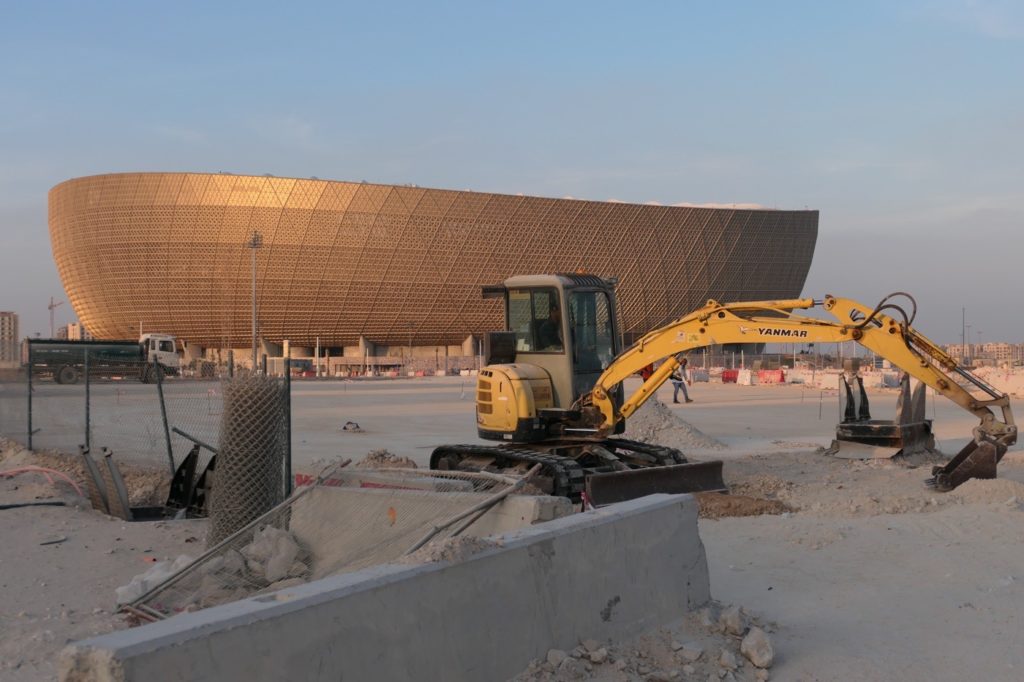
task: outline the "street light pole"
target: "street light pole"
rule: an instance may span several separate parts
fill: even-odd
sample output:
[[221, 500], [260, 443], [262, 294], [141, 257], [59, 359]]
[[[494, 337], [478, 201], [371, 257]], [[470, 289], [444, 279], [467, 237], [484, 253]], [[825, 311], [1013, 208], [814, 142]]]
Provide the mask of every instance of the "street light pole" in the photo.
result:
[[971, 343], [970, 342], [970, 332], [972, 325], [966, 325], [966, 339], [967, 339], [965, 348], [966, 358], [965, 364], [968, 366], [972, 366], [971, 361], [972, 354], [970, 350]]
[[257, 230], [253, 230], [249, 239], [244, 245], [251, 250], [252, 278], [252, 366], [254, 374], [258, 366], [257, 331], [257, 263], [256, 258], [257, 250], [262, 247], [262, 235]]
[[966, 357], [966, 343], [967, 341], [966, 336], [965, 313], [965, 307], [962, 307], [962, 332], [961, 355], [961, 360], [964, 360]]

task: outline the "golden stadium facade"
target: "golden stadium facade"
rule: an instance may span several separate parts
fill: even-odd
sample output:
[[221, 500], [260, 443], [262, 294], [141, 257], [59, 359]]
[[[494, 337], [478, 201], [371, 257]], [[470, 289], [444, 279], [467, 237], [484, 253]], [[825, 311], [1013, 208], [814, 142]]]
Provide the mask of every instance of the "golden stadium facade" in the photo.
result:
[[817, 235], [818, 212], [644, 205], [307, 179], [192, 173], [118, 173], [72, 179], [55, 186], [49, 194], [49, 229], [57, 270], [79, 319], [96, 338], [136, 338], [140, 329], [164, 332], [207, 347], [247, 347], [251, 339], [252, 250], [245, 246], [254, 230], [262, 236], [262, 247], [256, 250], [259, 333], [267, 341], [307, 345], [355, 345], [361, 337], [376, 344], [435, 345], [456, 343], [502, 326], [499, 302], [481, 299], [480, 287], [513, 275], [579, 271], [619, 278], [620, 309], [627, 337], [642, 333], [714, 298], [725, 301], [798, 297], [810, 266]]

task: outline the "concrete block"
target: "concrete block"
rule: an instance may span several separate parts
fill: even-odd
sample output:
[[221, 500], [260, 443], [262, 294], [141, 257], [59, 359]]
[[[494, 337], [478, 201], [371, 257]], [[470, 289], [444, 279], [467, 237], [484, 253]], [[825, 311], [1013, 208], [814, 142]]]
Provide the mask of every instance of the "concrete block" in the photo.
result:
[[697, 529], [697, 504], [691, 495], [654, 495], [497, 536], [499, 544], [455, 564], [387, 565], [329, 578], [266, 595], [79, 642], [66, 648], [61, 657], [61, 679], [126, 681], [160, 679], [215, 680], [498, 680], [512, 677], [551, 648], [570, 649], [582, 639], [624, 639], [674, 620], [710, 600], [706, 557]]

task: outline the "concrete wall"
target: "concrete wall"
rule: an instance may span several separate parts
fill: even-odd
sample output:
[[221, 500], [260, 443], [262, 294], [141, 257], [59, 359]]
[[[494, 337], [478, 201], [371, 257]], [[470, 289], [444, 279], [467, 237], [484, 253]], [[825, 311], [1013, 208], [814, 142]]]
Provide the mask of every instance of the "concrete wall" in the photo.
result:
[[690, 495], [655, 495], [500, 535], [501, 546], [485, 550], [457, 564], [386, 565], [334, 577], [263, 596], [80, 642], [66, 648], [61, 657], [61, 680], [181, 680], [502, 680], [513, 676], [552, 647], [570, 649], [582, 638], [626, 638], [675, 619], [710, 599], [706, 557], [697, 530], [697, 504]]

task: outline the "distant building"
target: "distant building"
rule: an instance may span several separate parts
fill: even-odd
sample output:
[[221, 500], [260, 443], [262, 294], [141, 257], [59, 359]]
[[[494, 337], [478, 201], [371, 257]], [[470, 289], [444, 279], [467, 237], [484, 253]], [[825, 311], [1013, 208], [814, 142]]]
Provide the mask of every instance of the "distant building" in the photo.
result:
[[93, 336], [86, 330], [82, 324], [75, 322], [64, 326], [59, 327], [56, 332], [56, 338], [66, 340], [92, 340]]
[[1014, 344], [1003, 342], [990, 342], [983, 344], [951, 344], [944, 347], [945, 351], [958, 362], [966, 362], [970, 364], [1001, 365], [1010, 364], [1014, 365], [1024, 363], [1024, 344], [1018, 343]]
[[16, 366], [19, 362], [19, 344], [20, 340], [18, 315], [14, 312], [0, 311], [0, 367], [7, 367]]

